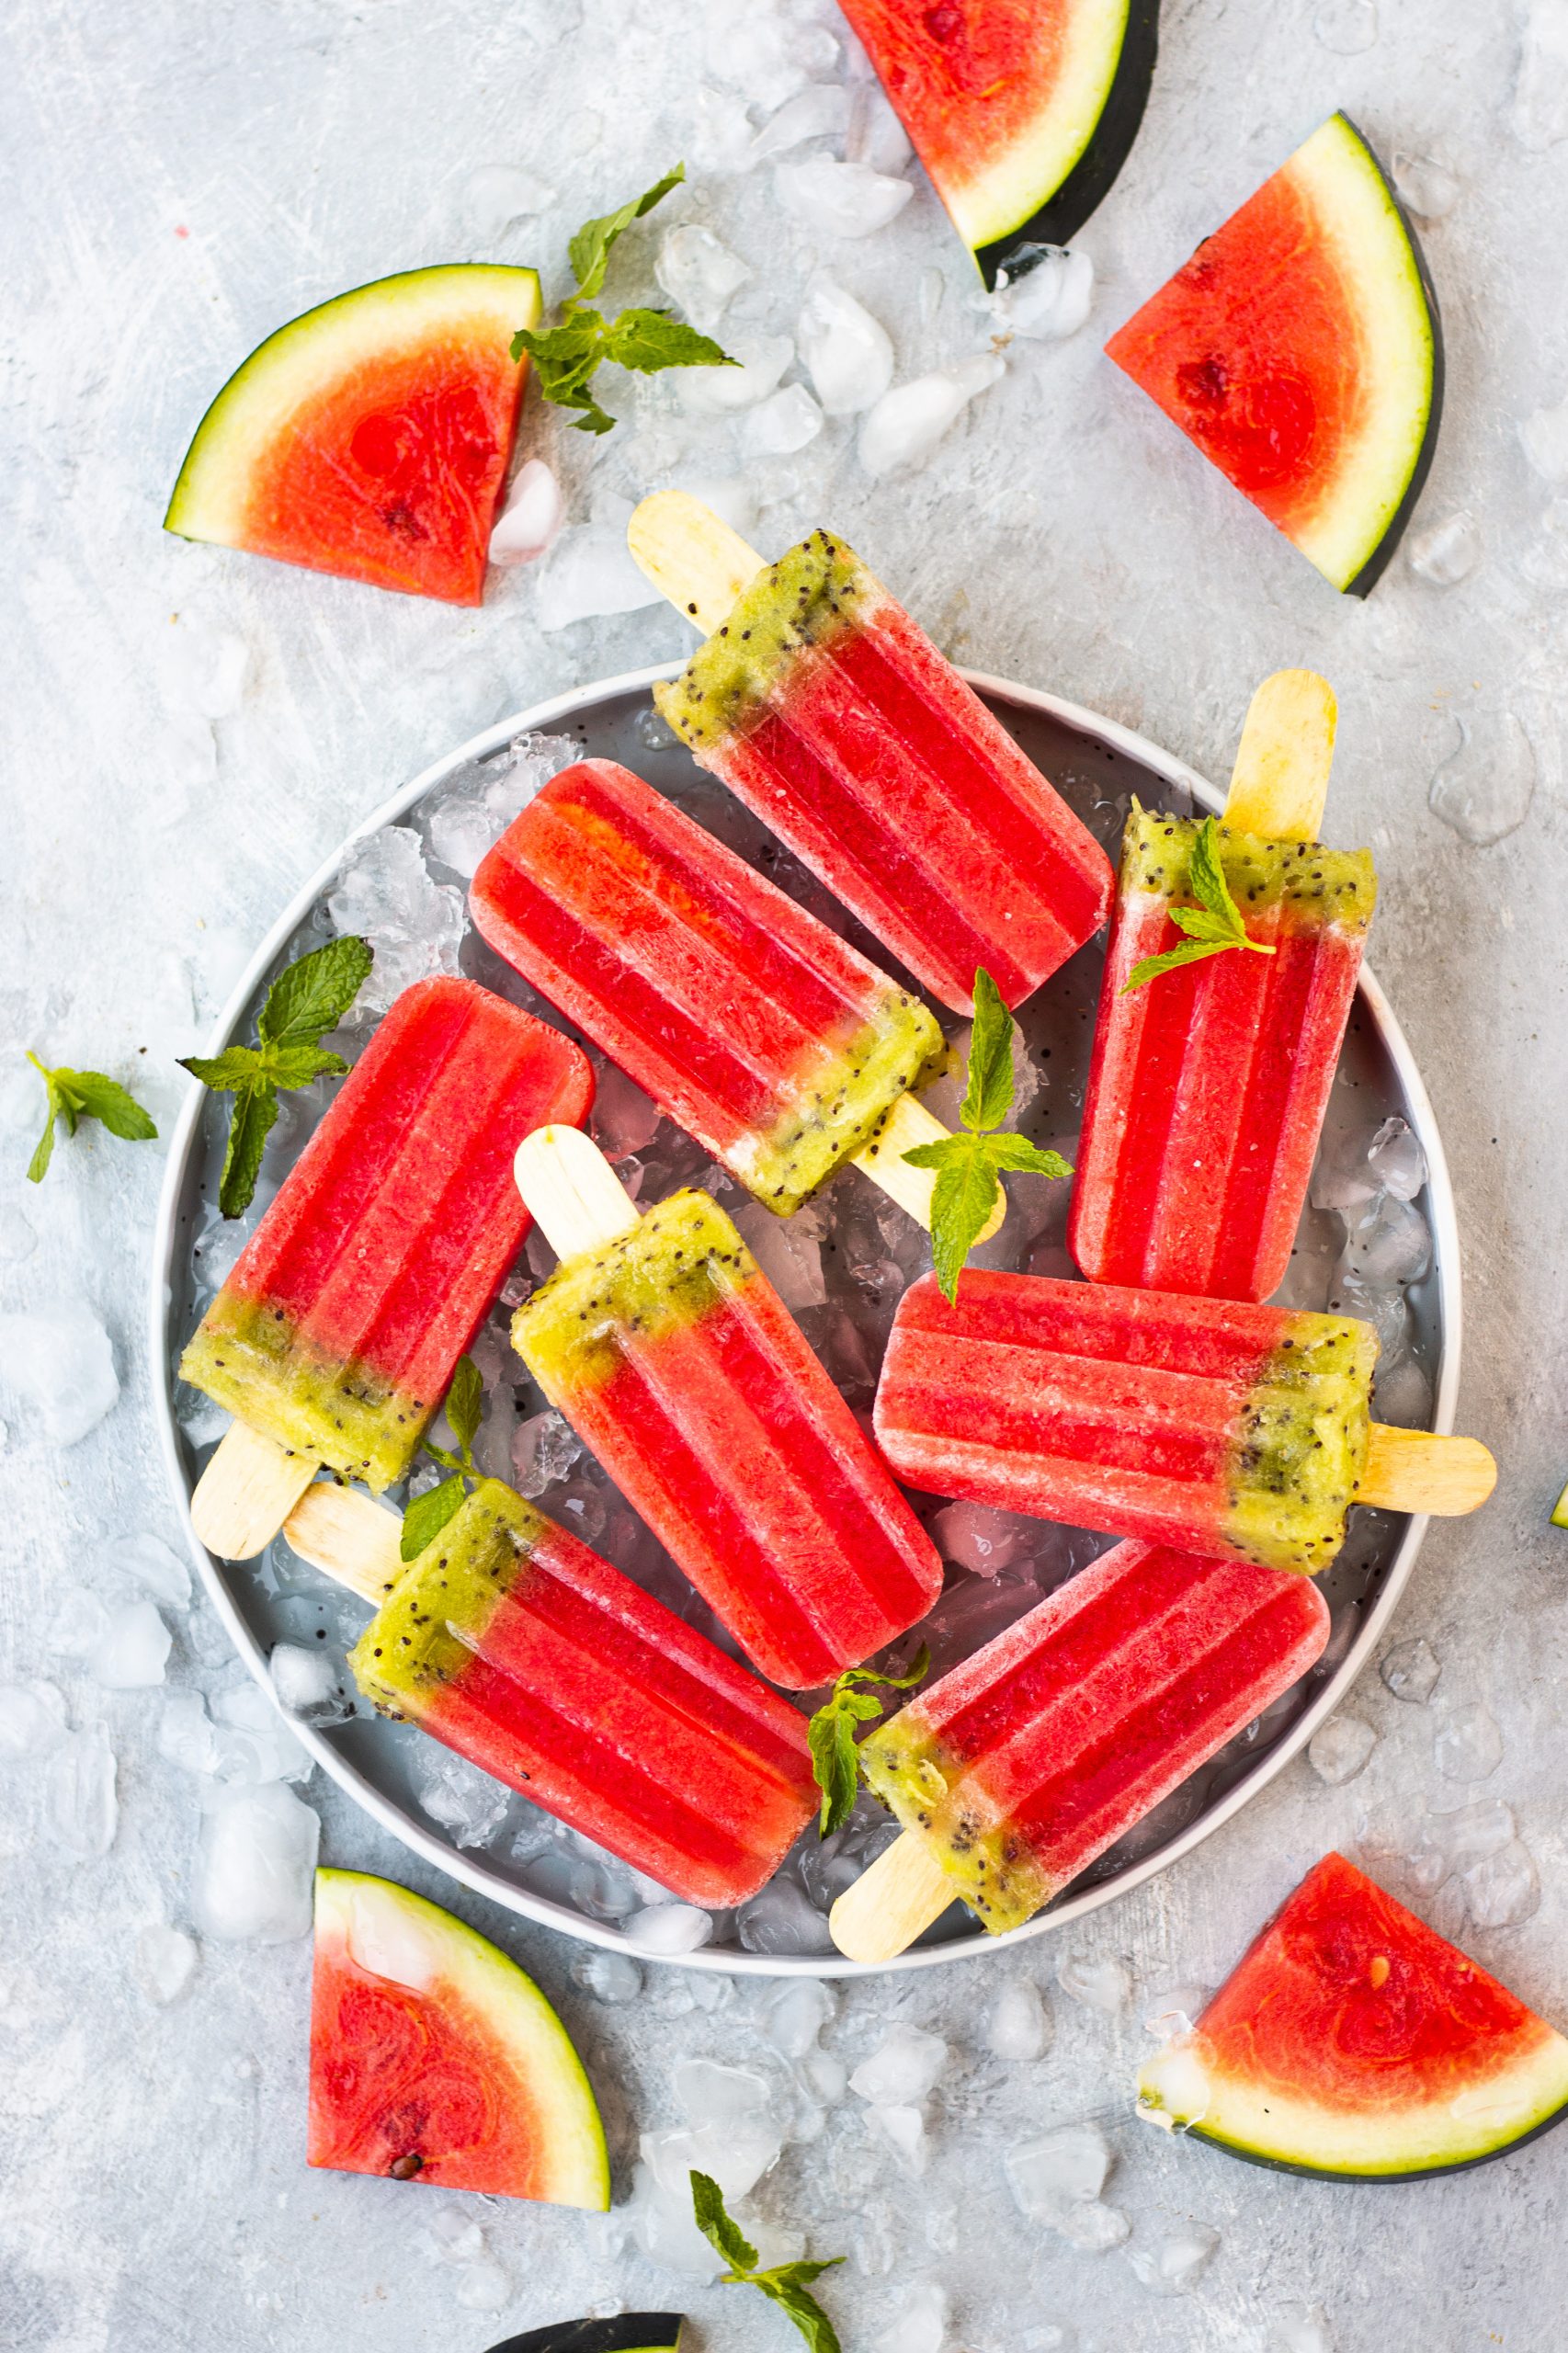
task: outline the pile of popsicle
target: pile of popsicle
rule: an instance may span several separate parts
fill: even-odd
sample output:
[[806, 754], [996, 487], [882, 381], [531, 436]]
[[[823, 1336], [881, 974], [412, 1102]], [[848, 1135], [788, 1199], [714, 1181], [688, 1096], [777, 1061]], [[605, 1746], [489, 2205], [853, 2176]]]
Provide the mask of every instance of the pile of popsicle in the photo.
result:
[[[991, 1931], [1020, 1925], [1314, 1664], [1330, 1616], [1310, 1576], [1335, 1559], [1352, 1504], [1468, 1510], [1490, 1489], [1491, 1461], [1474, 1442], [1377, 1428], [1369, 1411], [1377, 1336], [1366, 1324], [1263, 1305], [1289, 1260], [1376, 892], [1370, 858], [1317, 845], [1334, 728], [1333, 699], [1311, 673], [1281, 673], [1254, 700], [1219, 843], [1227, 884], [1260, 953], [1205, 954], [1128, 992], [1133, 966], [1182, 942], [1199, 825], [1133, 809], [1119, 886], [1096, 840], [854, 553], [824, 530], [768, 567], [695, 501], [665, 493], [633, 516], [633, 554], [708, 639], [658, 703], [686, 742], [944, 1006], [967, 1011], [981, 965], [1016, 1006], [1111, 918], [1111, 936], [1069, 1233], [1085, 1283], [967, 1269], [952, 1304], [926, 1277], [900, 1303], [868, 1438], [718, 1203], [692, 1189], [639, 1210], [585, 1133], [593, 1071], [569, 1038], [464, 979], [421, 983], [394, 1004], [200, 1324], [181, 1370], [236, 1417], [197, 1488], [192, 1517], [214, 1552], [252, 1558], [278, 1533], [376, 1607], [351, 1662], [364, 1691], [696, 1904], [737, 1905], [774, 1871], [815, 1806], [804, 1715], [778, 1690], [815, 1690], [916, 1627], [942, 1588], [942, 1562], [895, 1479], [1124, 1539], [862, 1742], [862, 1769], [905, 1832], [837, 1905], [832, 1933], [854, 1959], [889, 1959], [959, 1896]], [[487, 853], [471, 903], [483, 938], [769, 1210], [787, 1217], [849, 1161], [928, 1225], [934, 1178], [903, 1155], [944, 1133], [915, 1093], [945, 1054], [929, 1008], [624, 767], [585, 759], [549, 783]], [[560, 1264], [513, 1318], [516, 1351], [753, 1664], [753, 1673], [496, 1480], [482, 1480], [425, 1552], [403, 1561], [398, 1516], [369, 1499], [406, 1477], [460, 1360], [494, 1303], [535, 1218]]]

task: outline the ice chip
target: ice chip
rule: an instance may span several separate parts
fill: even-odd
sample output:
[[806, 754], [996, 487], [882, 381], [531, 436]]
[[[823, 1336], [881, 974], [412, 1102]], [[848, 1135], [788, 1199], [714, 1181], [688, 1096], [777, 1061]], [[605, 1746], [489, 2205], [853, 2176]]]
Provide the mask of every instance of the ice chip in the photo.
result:
[[417, 835], [406, 826], [391, 825], [358, 839], [346, 852], [337, 880], [327, 896], [327, 909], [337, 933], [364, 936], [375, 952], [372, 969], [355, 1001], [352, 1019], [360, 1026], [383, 1015], [404, 988], [430, 976], [459, 972], [459, 952], [468, 926], [462, 892], [430, 877]]
[[493, 2256], [487, 2255], [483, 2258], [463, 2268], [456, 2291], [456, 2301], [462, 2309], [479, 2312], [495, 2312], [503, 2310], [513, 2295], [511, 2278]]
[[1407, 1357], [1384, 1368], [1379, 1367], [1374, 1384], [1374, 1402], [1378, 1418], [1386, 1425], [1421, 1429], [1430, 1426], [1432, 1393], [1428, 1376], [1413, 1357]]
[[1478, 710], [1455, 721], [1460, 741], [1434, 775], [1427, 801], [1434, 813], [1469, 845], [1488, 847], [1517, 829], [1529, 812], [1536, 787], [1537, 764], [1534, 747], [1519, 719], [1511, 711]]
[[672, 2086], [676, 2102], [689, 2124], [698, 2127], [713, 2124], [723, 2126], [742, 2124], [767, 2109], [770, 2092], [766, 2079], [750, 2070], [724, 2066], [702, 2058], [677, 2062], [673, 2073]]
[[1308, 1747], [1309, 1762], [1321, 1779], [1333, 1787], [1354, 1779], [1364, 1768], [1376, 1745], [1378, 1736], [1373, 1727], [1353, 1715], [1336, 1714], [1318, 1728]]
[[794, 1881], [779, 1877], [771, 1881], [741, 1907], [736, 1916], [736, 1931], [743, 1948], [751, 1952], [779, 1954], [829, 1953], [834, 1948], [825, 1919]]
[[1267, 2353], [1335, 2353], [1335, 2342], [1324, 2309], [1317, 2304], [1290, 2303], [1280, 2307], [1274, 2316], [1267, 2344]]
[[787, 1307], [795, 1312], [826, 1303], [827, 1292], [823, 1262], [822, 1240], [824, 1228], [823, 1215], [816, 1204], [810, 1204], [789, 1219], [779, 1219], [757, 1204], [744, 1201], [735, 1212], [735, 1221], [749, 1248]]
[[642, 1971], [628, 1955], [592, 1948], [580, 1953], [571, 1965], [574, 1982], [605, 2006], [616, 2006], [633, 2000], [642, 1991]]
[[1431, 1232], [1425, 1220], [1408, 1198], [1399, 1198], [1391, 1189], [1374, 1198], [1358, 1217], [1346, 1221], [1346, 1241], [1339, 1267], [1373, 1290], [1418, 1280], [1431, 1264]]
[[68, 1735], [65, 1700], [56, 1687], [47, 1682], [0, 1685], [0, 1762], [43, 1756], [56, 1750]]
[[867, 59], [867, 74], [852, 92], [852, 116], [845, 142], [846, 160], [865, 164], [881, 175], [901, 174], [915, 152], [906, 130], [872, 74]]
[[1555, 484], [1568, 480], [1568, 400], [1554, 407], [1536, 409], [1519, 426], [1519, 438], [1530, 464], [1542, 478]]
[[693, 133], [690, 143], [692, 157], [700, 168], [714, 171], [739, 171], [748, 167], [753, 132], [745, 101], [728, 93], [704, 85], [698, 87], [692, 100]]
[[87, 1671], [104, 1688], [132, 1689], [162, 1685], [173, 1640], [152, 1600], [137, 1600], [111, 1611], [103, 1631], [87, 1658]]
[[1051, 2017], [1033, 1981], [1017, 1977], [1001, 1987], [989, 2013], [984, 2031], [985, 2045], [994, 2056], [1009, 2063], [1027, 2063], [1040, 2059], [1050, 2047], [1054, 2034]]
[[905, 179], [881, 174], [863, 163], [841, 162], [826, 154], [816, 154], [777, 167], [774, 177], [775, 189], [785, 210], [814, 235], [854, 239], [871, 234], [889, 224], [913, 198], [913, 186]]
[[773, 158], [805, 142], [818, 138], [842, 139], [850, 129], [851, 96], [841, 85], [812, 83], [783, 103], [754, 138], [747, 151], [747, 164], [754, 165]]
[[1527, 1845], [1516, 1836], [1504, 1846], [1474, 1861], [1462, 1874], [1470, 1918], [1478, 1928], [1492, 1929], [1518, 1926], [1535, 1915], [1540, 1905], [1541, 1892], [1537, 1867]]
[[1010, 1565], [1029, 1542], [1031, 1531], [1038, 1532], [1038, 1525], [1007, 1511], [960, 1501], [946, 1506], [932, 1521], [931, 1532], [943, 1559], [983, 1577], [993, 1577]]
[[450, 1833], [459, 1847], [481, 1847], [496, 1834], [511, 1804], [513, 1794], [509, 1789], [460, 1756], [432, 1743], [422, 1743], [416, 1751], [411, 1779], [415, 1800], [425, 1813]]
[[839, 58], [839, 43], [824, 26], [787, 21], [752, 0], [707, 0], [705, 61], [714, 78], [744, 91], [757, 106], [775, 108], [812, 80], [832, 76]]
[[[631, 556], [621, 527], [596, 520], [562, 533], [540, 566], [536, 595], [536, 612], [540, 628], [553, 634], [586, 619], [614, 616], [641, 609], [659, 600], [660, 591], [652, 585]], [[706, 375], [726, 371], [704, 369], [692, 372]]]
[[1434, 1761], [1439, 1772], [1451, 1779], [1474, 1780], [1488, 1778], [1503, 1759], [1503, 1739], [1495, 1721], [1484, 1703], [1477, 1701], [1455, 1709], [1442, 1721], [1434, 1738]]
[[1415, 1638], [1394, 1646], [1383, 1657], [1379, 1670], [1385, 1686], [1395, 1698], [1412, 1705], [1425, 1705], [1430, 1699], [1441, 1674], [1440, 1663], [1424, 1638]]
[[712, 335], [732, 298], [754, 275], [753, 269], [708, 229], [693, 223], [667, 230], [660, 245], [654, 267], [658, 284], [701, 334]]
[[873, 2135], [887, 2145], [900, 2169], [912, 2180], [924, 2177], [929, 2163], [929, 2150], [924, 2112], [918, 2105], [891, 2104], [869, 2107], [865, 2112], [867, 2126]]
[[552, 1408], [547, 1408], [520, 1424], [514, 1434], [512, 1449], [515, 1480], [521, 1495], [533, 1501], [567, 1477], [582, 1455], [582, 1445], [562, 1415]]
[[185, 1610], [190, 1604], [192, 1587], [187, 1564], [157, 1537], [148, 1533], [135, 1533], [111, 1540], [104, 1546], [102, 1557], [111, 1568], [119, 1570], [146, 1587], [155, 1599], [172, 1608]]
[[113, 1407], [120, 1395], [111, 1344], [102, 1323], [85, 1302], [66, 1300], [28, 1312], [0, 1315], [0, 1392], [14, 1396], [34, 1416], [47, 1443], [60, 1447], [74, 1445], [88, 1435]]
[[850, 2088], [873, 2106], [912, 2105], [924, 2099], [932, 2089], [949, 2061], [950, 2052], [945, 2040], [910, 2024], [895, 2023], [873, 2054], [854, 2070], [849, 2079]]
[[458, 202], [461, 223], [475, 245], [482, 247], [496, 243], [520, 221], [535, 218], [553, 208], [558, 192], [535, 174], [512, 165], [484, 165], [472, 170], [461, 185]]
[[280, 1781], [230, 1792], [226, 1802], [204, 1816], [194, 1877], [193, 1907], [199, 1930], [214, 1940], [278, 1943], [305, 1935], [311, 1927], [312, 1883], [321, 1829], [316, 1813]]
[[746, 414], [742, 433], [742, 446], [748, 460], [790, 455], [808, 445], [822, 430], [824, 414], [807, 388], [797, 383], [782, 388]]
[[760, 2019], [762, 2035], [781, 2056], [798, 2063], [812, 2052], [823, 2030], [835, 2018], [837, 2004], [832, 1988], [823, 1979], [803, 1977], [784, 1980], [766, 1995]]
[[999, 381], [1006, 371], [1004, 361], [994, 354], [983, 354], [939, 369], [890, 391], [866, 414], [858, 444], [861, 465], [874, 477], [881, 478], [923, 465], [972, 398]]
[[113, 1842], [118, 1823], [116, 1760], [104, 1726], [94, 1723], [70, 1734], [53, 1749], [48, 1763], [48, 1808], [53, 1833], [64, 1851], [80, 1859], [94, 1859], [106, 1855]]
[[368, 1898], [356, 1885], [348, 1890], [347, 1949], [350, 1959], [362, 1972], [417, 1993], [431, 1988], [441, 1972], [443, 1958], [439, 1944], [421, 1914]]
[[1110, 2170], [1112, 2152], [1100, 2128], [1085, 2120], [1064, 2123], [1011, 2146], [1005, 2153], [1004, 2166], [1016, 2204], [1026, 2220], [1044, 2222], [1059, 2229], [1069, 2213], [1097, 2202]]
[[97, 1594], [80, 1586], [67, 1586], [58, 1593], [43, 1639], [46, 1649], [58, 1655], [81, 1658], [89, 1657], [108, 1632], [110, 1616], [106, 1605]]
[[1009, 258], [995, 306], [1000, 325], [1030, 340], [1060, 340], [1076, 333], [1088, 319], [1092, 302], [1095, 275], [1093, 263], [1086, 253], [1038, 244], [1022, 246]]
[[894, 360], [892, 343], [882, 326], [857, 300], [831, 280], [821, 277], [810, 285], [797, 322], [796, 338], [801, 359], [812, 378], [821, 407], [829, 415], [857, 414], [873, 405], [892, 383]]
[[1186, 2291], [1195, 2284], [1211, 2260], [1220, 2245], [1220, 2233], [1207, 2224], [1194, 2223], [1164, 2238], [1152, 2247], [1133, 2249], [1127, 2259], [1139, 2281], [1159, 2293], [1172, 2295]]
[[940, 2283], [926, 2278], [912, 2283], [896, 2320], [875, 2338], [871, 2353], [942, 2353], [948, 2342], [949, 2297]]
[[274, 1780], [303, 1781], [313, 1770], [313, 1761], [267, 1693], [249, 1678], [218, 1694], [213, 1702], [216, 1771], [226, 1783], [260, 1784]]
[[625, 1933], [639, 1949], [656, 1956], [676, 1956], [695, 1950], [710, 1940], [714, 1927], [710, 1914], [687, 1904], [671, 1902], [654, 1904], [635, 1913], [625, 1923]]
[[1126, 1963], [1115, 1956], [1093, 1956], [1069, 1949], [1059, 1957], [1057, 1973], [1059, 1986], [1071, 1999], [1103, 2015], [1115, 2016], [1127, 2006], [1131, 1995], [1131, 1978]]
[[772, 395], [794, 355], [792, 342], [785, 336], [745, 336], [730, 339], [727, 346], [735, 366], [684, 369], [678, 372], [676, 393], [687, 413], [699, 416], [717, 416], [733, 414], [756, 406]]
[[1420, 577], [1435, 586], [1452, 586], [1469, 576], [1480, 562], [1483, 551], [1480, 530], [1469, 511], [1460, 510], [1424, 529], [1412, 540], [1409, 551], [1410, 568]]
[[1396, 1199], [1407, 1203], [1415, 1199], [1427, 1181], [1427, 1167], [1424, 1149], [1405, 1120], [1396, 1115], [1385, 1120], [1375, 1132], [1368, 1153], [1368, 1167], [1379, 1185]]
[[1391, 176], [1401, 201], [1419, 219], [1432, 222], [1444, 218], [1453, 210], [1461, 189], [1457, 176], [1437, 160], [1396, 148], [1392, 156]]
[[613, 1162], [643, 1151], [653, 1141], [661, 1115], [657, 1105], [614, 1063], [607, 1063], [598, 1078], [591, 1117], [591, 1131], [601, 1151]]
[[528, 458], [518, 470], [508, 489], [506, 504], [493, 528], [487, 551], [490, 563], [506, 567], [518, 566], [540, 557], [553, 543], [564, 518], [565, 498], [555, 474], [544, 459]]
[[165, 2006], [176, 2000], [187, 1990], [196, 1969], [199, 1954], [197, 1944], [187, 1934], [167, 1924], [159, 1922], [145, 1925], [137, 1934], [133, 1955], [133, 1972], [145, 1997], [158, 2006]]
[[342, 1722], [353, 1713], [352, 1703], [336, 1660], [324, 1647], [281, 1643], [273, 1647], [268, 1662], [269, 1674], [279, 1703], [290, 1715], [319, 1725]]

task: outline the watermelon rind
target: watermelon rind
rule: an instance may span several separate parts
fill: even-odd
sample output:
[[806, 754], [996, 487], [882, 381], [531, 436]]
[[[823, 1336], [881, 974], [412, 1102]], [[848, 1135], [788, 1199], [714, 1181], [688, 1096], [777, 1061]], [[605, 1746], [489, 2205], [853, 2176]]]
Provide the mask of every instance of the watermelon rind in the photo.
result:
[[187, 449], [165, 518], [165, 529], [187, 539], [226, 545], [242, 545], [253, 470], [317, 394], [370, 358], [445, 335], [497, 335], [509, 342], [519, 328], [537, 326], [543, 309], [539, 277], [532, 268], [488, 264], [447, 264], [403, 272], [367, 283], [316, 306], [278, 329], [254, 350], [210, 403]]
[[[405, 1966], [425, 1974], [433, 2008], [445, 1989], [492, 2034], [525, 2082], [542, 2131], [540, 2178], [528, 2194], [540, 2201], [600, 2211], [609, 2207], [609, 2170], [602, 2121], [585, 2069], [559, 2017], [528, 1974], [490, 1940], [433, 1903], [393, 1882], [364, 1873], [323, 1867], [315, 1877], [316, 1946], [364, 1969], [366, 1945], [388, 1956], [385, 1972], [395, 1980]], [[317, 2155], [313, 2129], [310, 2163], [330, 2165], [330, 2159]]]
[[994, 213], [987, 220], [979, 206], [971, 226], [964, 228], [983, 279], [989, 289], [1020, 244], [1036, 243], [1064, 246], [1075, 237], [1108, 193], [1127, 160], [1142, 121], [1157, 58], [1159, 0], [1099, 0], [1083, 11], [1086, 26], [1103, 40], [1096, 73], [1086, 72], [1076, 108], [1032, 127], [1030, 140], [1002, 160], [983, 186]]
[[489, 2349], [489, 2353], [679, 2353], [685, 2314], [642, 2313], [623, 2314], [608, 2319], [580, 2319], [554, 2324], [509, 2337]]

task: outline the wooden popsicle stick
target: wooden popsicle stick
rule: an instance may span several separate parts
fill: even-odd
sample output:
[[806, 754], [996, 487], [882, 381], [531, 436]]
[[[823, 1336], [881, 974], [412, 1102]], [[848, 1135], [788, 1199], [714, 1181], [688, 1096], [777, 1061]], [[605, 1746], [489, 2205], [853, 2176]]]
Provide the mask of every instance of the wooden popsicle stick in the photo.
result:
[[[916, 1097], [905, 1093], [897, 1098], [869, 1142], [852, 1157], [852, 1162], [926, 1231], [931, 1227], [931, 1202], [937, 1172], [910, 1165], [902, 1154], [918, 1145], [948, 1140], [949, 1132]], [[986, 1241], [999, 1229], [1006, 1214], [1006, 1199], [999, 1183], [997, 1203], [976, 1242]]]
[[849, 1959], [869, 1963], [885, 1963], [904, 1951], [956, 1899], [956, 1891], [922, 1836], [905, 1831], [833, 1905], [829, 1917], [830, 1933], [838, 1950]]
[[765, 562], [729, 525], [695, 497], [680, 491], [665, 491], [642, 499], [628, 521], [629, 551], [647, 579], [706, 636], [724, 623], [742, 592], [765, 566]]
[[1316, 841], [1321, 831], [1335, 739], [1337, 712], [1335, 698], [1326, 680], [1311, 670], [1298, 669], [1275, 672], [1256, 689], [1245, 721], [1225, 805], [1224, 823], [1236, 830], [1273, 840]]
[[562, 1260], [594, 1251], [636, 1227], [642, 1215], [593, 1141], [579, 1129], [552, 1125], [535, 1130], [518, 1147], [514, 1161], [514, 1176], [519, 1194], [548, 1241]]
[[1356, 1501], [1368, 1506], [1414, 1514], [1455, 1517], [1471, 1514], [1488, 1499], [1496, 1483], [1496, 1465], [1489, 1450], [1477, 1439], [1373, 1424], [1364, 1472], [1356, 1492]]
[[319, 1458], [290, 1449], [236, 1420], [229, 1428], [204, 1471], [190, 1501], [191, 1520], [199, 1540], [208, 1550], [222, 1558], [246, 1561], [266, 1549], [321, 1467]]
[[378, 1608], [389, 1595], [407, 1566], [401, 1557], [402, 1516], [379, 1505], [365, 1492], [325, 1480], [308, 1486], [283, 1524], [283, 1536], [298, 1555]]

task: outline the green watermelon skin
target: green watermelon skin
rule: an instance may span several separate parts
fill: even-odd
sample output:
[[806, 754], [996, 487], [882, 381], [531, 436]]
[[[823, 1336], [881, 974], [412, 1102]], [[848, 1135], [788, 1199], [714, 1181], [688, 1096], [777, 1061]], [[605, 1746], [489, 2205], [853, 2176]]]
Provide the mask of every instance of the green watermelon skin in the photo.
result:
[[513, 2336], [489, 2349], [489, 2353], [679, 2353], [685, 2314], [643, 2313], [623, 2314], [608, 2319], [577, 2319], [548, 2325]]

